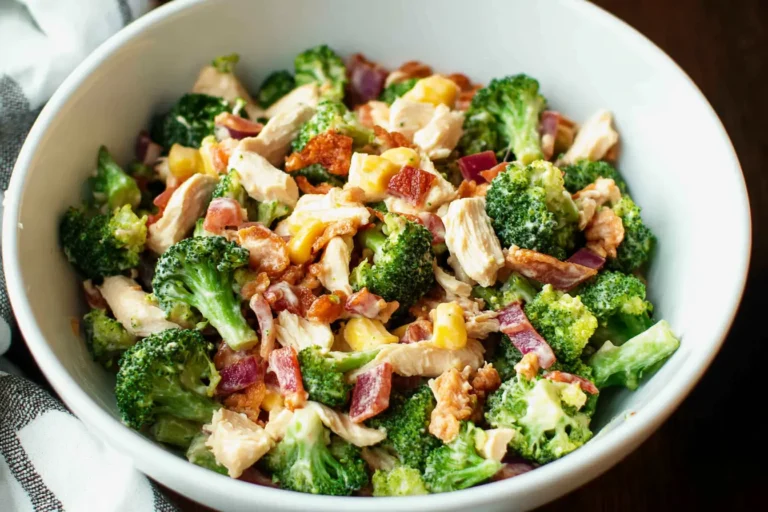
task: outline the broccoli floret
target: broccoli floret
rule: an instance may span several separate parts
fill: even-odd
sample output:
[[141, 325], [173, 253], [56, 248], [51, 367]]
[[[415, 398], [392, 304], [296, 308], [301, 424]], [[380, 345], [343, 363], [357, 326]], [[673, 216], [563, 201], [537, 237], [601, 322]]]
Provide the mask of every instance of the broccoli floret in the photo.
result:
[[551, 163], [544, 161], [537, 161], [525, 166], [515, 163], [509, 166], [493, 180], [486, 196], [486, 210], [492, 221], [492, 225], [503, 246], [507, 247], [514, 245], [548, 254], [563, 260], [567, 250], [573, 247], [575, 230], [578, 219], [578, 209], [570, 196], [565, 190], [561, 172]]
[[593, 161], [582, 159], [573, 164], [563, 167], [565, 187], [570, 193], [574, 193], [595, 182], [598, 178], [613, 179], [622, 194], [627, 194], [627, 187], [625, 182], [619, 173], [613, 166], [606, 162], [602, 161]]
[[378, 201], [380, 202], [366, 203], [367, 207], [376, 211], [378, 211], [387, 214], [389, 211], [384, 201]]
[[104, 309], [94, 309], [85, 315], [81, 325], [84, 333], [86, 345], [93, 359], [108, 369], [114, 368], [121, 355], [137, 342], [137, 338], [131, 334], [116, 320], [108, 316]]
[[317, 186], [323, 183], [327, 183], [334, 187], [343, 187], [346, 182], [346, 177], [330, 174], [321, 164], [317, 163], [308, 166], [292, 173], [293, 176], [304, 176], [312, 185]]
[[220, 379], [219, 374], [209, 357], [214, 345], [204, 339], [197, 330], [168, 329], [145, 338], [126, 351], [121, 359], [116, 381], [115, 394], [123, 422], [132, 428], [139, 429], [154, 422], [158, 415], [164, 414], [200, 423], [209, 422], [213, 413], [219, 406], [212, 397]]
[[351, 277], [353, 287], [357, 290], [366, 287], [373, 293], [381, 296], [387, 301], [398, 301], [401, 308], [408, 308], [434, 286], [432, 234], [423, 226], [395, 214], [385, 214], [385, 225], [363, 231], [359, 236], [362, 245], [373, 252], [373, 265], [366, 259], [355, 268]]
[[648, 374], [659, 368], [667, 358], [673, 354], [679, 346], [679, 341], [675, 336], [667, 322], [662, 320], [644, 332], [636, 336], [620, 346], [614, 346], [609, 340], [590, 358], [589, 364], [592, 369], [596, 386], [600, 389], [611, 386], [624, 386], [631, 390], [636, 389], [644, 374]]
[[657, 239], [652, 232], [643, 222], [641, 216], [641, 209], [628, 196], [624, 196], [613, 208], [614, 212], [621, 218], [624, 229], [624, 239], [617, 249], [617, 258], [609, 259], [607, 263], [608, 268], [621, 271], [625, 273], [630, 273], [644, 265], [650, 258]]
[[235, 65], [239, 62], [239, 54], [234, 53], [227, 55], [219, 56], [214, 59], [211, 64], [218, 72], [223, 73], [233, 73]]
[[329, 442], [329, 431], [325, 429], [319, 416], [315, 410], [308, 408], [296, 410], [283, 438], [267, 455], [264, 460], [266, 467], [272, 472], [274, 481], [284, 488], [300, 492], [341, 496], [350, 494], [368, 483], [368, 476], [359, 449], [336, 436]]
[[510, 442], [510, 447], [523, 457], [543, 464], [564, 456], [586, 443], [592, 436], [589, 426], [590, 417], [582, 411], [587, 401], [587, 397], [577, 384], [560, 383], [537, 377], [531, 380], [517, 376], [503, 383], [501, 387], [488, 398], [485, 416], [489, 424], [495, 428], [504, 427], [514, 429], [517, 433]]
[[354, 142], [354, 148], [359, 148], [373, 141], [373, 132], [361, 124], [354, 113], [350, 112], [344, 104], [339, 101], [323, 100], [318, 105], [314, 114], [301, 128], [297, 137], [292, 143], [292, 151], [301, 151], [311, 139], [320, 134], [332, 130], [352, 138]]
[[393, 83], [383, 89], [379, 96], [379, 100], [391, 105], [394, 101], [412, 89], [419, 80], [418, 78], [412, 78], [399, 82]]
[[435, 406], [435, 400], [431, 390], [428, 386], [421, 386], [409, 394], [395, 392], [391, 394], [389, 407], [385, 411], [368, 421], [369, 426], [376, 428], [382, 427], [386, 429], [387, 437], [382, 443], [382, 447], [391, 451], [398, 456], [402, 464], [423, 471], [429, 453], [441, 445], [441, 441], [428, 432], [431, 414]]
[[263, 81], [256, 96], [258, 102], [263, 108], [267, 108], [294, 89], [296, 85], [295, 79], [291, 73], [285, 70], [281, 70], [272, 73]]
[[186, 455], [189, 462], [199, 466], [216, 472], [226, 476], [228, 472], [227, 468], [217, 463], [213, 454], [206, 444], [209, 434], [200, 431], [191, 441], [187, 450]]
[[345, 65], [340, 57], [326, 45], [320, 45], [309, 49], [297, 55], [294, 62], [295, 72], [295, 84], [299, 86], [309, 83], [317, 83], [322, 97], [339, 102], [343, 100], [345, 89], [348, 79]]
[[196, 436], [201, 433], [201, 424], [191, 421], [185, 420], [169, 415], [158, 415], [155, 422], [150, 429], [151, 436], [159, 442], [176, 446], [187, 449]]
[[117, 208], [127, 205], [133, 208], [137, 208], [141, 201], [141, 192], [135, 180], [122, 169], [114, 160], [105, 146], [101, 146], [98, 153], [97, 168], [97, 174], [89, 179], [90, 188], [97, 206], [105, 206], [107, 210], [111, 211]]
[[511, 150], [517, 161], [527, 164], [542, 157], [539, 130], [539, 118], [546, 105], [546, 99], [539, 94], [539, 83], [533, 78], [521, 74], [492, 80], [489, 85], [476, 93], [466, 114], [464, 125], [464, 133], [459, 143], [460, 150], [466, 155], [492, 150], [502, 159], [506, 159], [507, 153]]
[[650, 315], [653, 309], [652, 304], [646, 300], [646, 288], [642, 281], [635, 276], [613, 271], [604, 271], [580, 290], [579, 294], [583, 303], [596, 317], [598, 321], [598, 328], [593, 336], [592, 341], [599, 342], [610, 340], [615, 344], [620, 344], [648, 329], [653, 324]]
[[584, 349], [597, 327], [597, 320], [582, 302], [578, 296], [573, 297], [566, 293], [554, 290], [551, 285], [545, 285], [541, 292], [530, 302], [525, 305], [525, 313], [533, 326], [552, 348], [558, 361], [565, 364], [570, 364], [578, 361]]
[[209, 232], [205, 230], [204, 226], [205, 218], [201, 218], [196, 221], [195, 227], [193, 233], [193, 237], [217, 236], [216, 234]]
[[130, 206], [126, 205], [112, 213], [100, 214], [72, 207], [65, 213], [60, 226], [60, 239], [63, 250], [69, 260], [81, 274], [88, 278], [95, 278], [119, 274], [126, 270], [136, 267], [139, 263], [139, 254], [143, 252], [147, 231], [147, 216], [138, 217], [132, 210]]
[[458, 164], [458, 151], [453, 151], [448, 157], [434, 162], [435, 168], [442, 176], [445, 179], [453, 185], [458, 188], [464, 180], [461, 170]]
[[298, 357], [304, 387], [309, 394], [309, 398], [332, 407], [341, 407], [347, 404], [353, 386], [347, 383], [344, 377], [344, 373], [359, 368], [375, 358], [380, 350], [372, 350], [364, 352], [324, 352], [319, 346], [311, 346], [300, 351]]
[[236, 170], [232, 169], [225, 175], [220, 178], [213, 191], [212, 198], [228, 198], [236, 200], [241, 206], [245, 205], [248, 198], [249, 197], [242, 183], [240, 175]]
[[190, 93], [183, 95], [170, 111], [156, 120], [152, 129], [152, 139], [163, 146], [167, 151], [174, 143], [189, 147], [199, 148], [204, 137], [214, 134], [214, 119], [219, 113], [232, 111], [232, 106], [224, 99], [203, 94]]
[[194, 307], [204, 316], [233, 350], [246, 348], [258, 342], [258, 337], [243, 317], [239, 301], [234, 292], [234, 270], [247, 264], [249, 260], [249, 251], [220, 236], [187, 238], [171, 246], [159, 259], [152, 283], [154, 293], [161, 307], [167, 313], [173, 310], [179, 302]]
[[416, 469], [404, 466], [398, 466], [388, 471], [380, 470], [376, 470], [372, 477], [373, 493], [374, 497], [425, 495], [429, 493], [422, 478], [421, 473]]
[[274, 222], [287, 216], [291, 213], [292, 209], [283, 203], [277, 200], [267, 201], [259, 203], [257, 209], [257, 221], [270, 228]]
[[529, 281], [518, 273], [512, 273], [509, 277], [502, 285], [490, 287], [475, 286], [472, 290], [472, 296], [484, 300], [487, 308], [494, 310], [502, 309], [512, 303], [521, 301], [528, 302], [532, 300], [537, 293], [537, 291]]
[[501, 338], [496, 346], [492, 356], [489, 360], [497, 371], [502, 381], [512, 378], [516, 373], [515, 366], [522, 358], [522, 354], [511, 342], [510, 338], [506, 335], [502, 335]]
[[476, 433], [481, 430], [472, 423], [466, 421], [462, 423], [459, 435], [447, 445], [442, 446], [430, 453], [424, 473], [424, 479], [429, 490], [434, 493], [456, 491], [476, 485], [490, 478], [501, 469], [502, 464], [495, 460], [483, 458], [477, 451], [475, 445]]

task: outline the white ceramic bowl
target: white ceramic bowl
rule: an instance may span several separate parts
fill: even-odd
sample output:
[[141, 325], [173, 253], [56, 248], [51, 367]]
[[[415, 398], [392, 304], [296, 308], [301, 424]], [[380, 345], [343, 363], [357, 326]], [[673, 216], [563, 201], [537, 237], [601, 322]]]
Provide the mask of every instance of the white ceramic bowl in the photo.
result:
[[[634, 449], [668, 417], [696, 383], [719, 348], [738, 306], [748, 267], [750, 224], [748, 201], [737, 158], [720, 121], [694, 84], [665, 54], [627, 25], [585, 1], [548, 0], [475, 3], [457, 0], [426, 2], [393, 1], [385, 2], [223, 0], [212, 2], [176, 0], [130, 25], [89, 56], [55, 93], [35, 124], [20, 155], [7, 196], [3, 233], [3, 253], [9, 291], [20, 326], [39, 365], [67, 405], [108, 443], [132, 457], [141, 471], [194, 500], [224, 510], [291, 510], [354, 511], [391, 510], [527, 509], [555, 498], [600, 474]], [[660, 243], [648, 281], [657, 316], [667, 319], [682, 338], [682, 346], [662, 370], [635, 392], [604, 393], [595, 426], [604, 428], [588, 445], [560, 460], [517, 478], [444, 495], [393, 499], [319, 497], [271, 489], [228, 479], [190, 464], [120, 424], [113, 394], [113, 379], [90, 360], [82, 342], [71, 331], [69, 318], [82, 312], [80, 285], [57, 245], [57, 224], [67, 206], [77, 203], [81, 184], [93, 167], [98, 146], [105, 143], [123, 163], [130, 159], [135, 135], [158, 109], [165, 108], [192, 85], [199, 68], [215, 56], [236, 51], [242, 56], [238, 71], [252, 90], [271, 69], [290, 68], [295, 53], [324, 41], [345, 55], [357, 51], [392, 68], [409, 59], [419, 59], [444, 72], [460, 71], [483, 83], [496, 76], [523, 71], [539, 79], [551, 106], [580, 121], [601, 106], [613, 110], [622, 139], [621, 169]]]

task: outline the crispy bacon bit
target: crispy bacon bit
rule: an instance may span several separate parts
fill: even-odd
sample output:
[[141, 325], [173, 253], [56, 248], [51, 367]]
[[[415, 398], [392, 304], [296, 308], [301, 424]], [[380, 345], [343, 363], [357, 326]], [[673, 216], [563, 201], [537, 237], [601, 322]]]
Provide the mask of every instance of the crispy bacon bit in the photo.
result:
[[544, 376], [545, 378], [556, 382], [571, 383], [577, 383], [584, 392], [595, 395], [599, 393], [599, 391], [595, 384], [589, 380], [570, 373], [558, 371], [549, 371]]
[[374, 125], [373, 129], [376, 141], [382, 152], [391, 149], [399, 147], [405, 147], [412, 148], [413, 146], [404, 135], [399, 132], [390, 132], [378, 125]]
[[272, 351], [269, 357], [269, 372], [274, 373], [276, 377], [281, 391], [285, 399], [286, 406], [291, 410], [302, 407], [306, 403], [307, 395], [303, 385], [301, 373], [295, 349], [289, 346]]
[[543, 368], [549, 368], [556, 360], [554, 353], [549, 345], [535, 330], [525, 314], [519, 302], [515, 302], [500, 311], [497, 318], [500, 324], [500, 331], [508, 335], [513, 345], [524, 355], [534, 351], [538, 359], [538, 364]]
[[[223, 403], [226, 408], [245, 415], [252, 421], [259, 423], [260, 407], [266, 394], [266, 387], [263, 378], [246, 387], [244, 390], [233, 393], [223, 399]], [[266, 367], [266, 363], [262, 366]]]
[[287, 269], [290, 264], [290, 260], [287, 245], [284, 239], [262, 225], [256, 224], [241, 229], [237, 232], [238, 244], [250, 251], [250, 267], [259, 272], [265, 272], [272, 276], [278, 275]]
[[254, 356], [248, 356], [238, 360], [232, 364], [224, 367], [219, 370], [221, 379], [215, 392], [220, 395], [227, 395], [243, 389], [259, 381], [263, 382], [266, 369], [266, 362]]
[[332, 294], [327, 294], [316, 298], [308, 309], [306, 315], [307, 319], [317, 321], [322, 323], [329, 324], [340, 318], [344, 311], [344, 303], [339, 296]]
[[461, 73], [454, 73], [445, 77], [452, 81], [458, 86], [461, 91], [466, 91], [472, 89], [472, 84], [470, 79], [465, 75]]
[[422, 318], [409, 324], [399, 342], [404, 344], [417, 342], [429, 339], [432, 334], [432, 322], [426, 319]]
[[308, 289], [304, 287], [296, 285], [291, 285], [284, 281], [270, 285], [264, 294], [265, 298], [275, 312], [286, 310], [297, 315], [304, 316], [305, 312], [309, 309], [316, 298], [314, 294]]
[[242, 359], [253, 355], [252, 350], [247, 350], [233, 351], [223, 340], [219, 345], [215, 354], [214, 355], [213, 360], [215, 367], [219, 370], [232, 365]]
[[313, 137], [300, 152], [295, 152], [286, 158], [285, 172], [292, 172], [306, 167], [313, 164], [320, 164], [332, 174], [342, 176], [348, 175], [351, 161], [353, 140], [352, 138], [334, 131], [328, 131]]
[[249, 304], [256, 317], [259, 326], [260, 336], [260, 354], [262, 358], [267, 359], [274, 348], [276, 333], [272, 311], [269, 304], [261, 294], [256, 294], [250, 299]]
[[407, 61], [396, 70], [390, 73], [387, 77], [385, 83], [385, 87], [394, 83], [398, 83], [413, 78], [424, 78], [432, 75], [432, 67], [418, 61]]
[[472, 392], [472, 388], [468, 381], [471, 368], [468, 366], [461, 372], [454, 368], [449, 369], [437, 378], [429, 381], [429, 385], [436, 399], [436, 405], [432, 412], [429, 427], [429, 432], [448, 444], [458, 435], [461, 421], [470, 417], [476, 404], [477, 398]]
[[546, 284], [550, 284], [556, 289], [567, 291], [596, 275], [597, 271], [591, 268], [572, 263], [561, 261], [551, 256], [534, 251], [520, 248], [513, 245], [507, 253], [506, 262], [507, 268], [517, 271], [526, 277]]
[[509, 164], [508, 162], [502, 162], [489, 169], [478, 173], [489, 183], [493, 181], [498, 174], [504, 172]]
[[527, 352], [518, 363], [514, 365], [515, 372], [520, 375], [529, 380], [533, 379], [537, 374], [539, 370], [539, 363], [537, 354], [534, 352]]
[[212, 148], [211, 153], [213, 166], [216, 171], [221, 174], [225, 173], [227, 170], [229, 160], [231, 153], [231, 149], [223, 144], [221, 143], [217, 143]]
[[372, 113], [373, 107], [369, 103], [365, 103], [356, 106], [354, 111], [360, 123], [364, 126], [370, 129], [374, 128], [375, 124]]
[[333, 186], [327, 183], [322, 183], [316, 186], [311, 184], [307, 178], [303, 176], [298, 176], [294, 179], [300, 191], [305, 194], [325, 194], [329, 192], [333, 187]]
[[599, 270], [604, 266], [605, 262], [605, 258], [604, 258], [590, 250], [586, 248], [581, 248], [566, 260], [568, 262]]
[[455, 109], [462, 111], [466, 111], [470, 106], [473, 98], [478, 91], [484, 87], [479, 84], [474, 84], [470, 90], [460, 92], [456, 102]]
[[477, 189], [477, 183], [473, 180], [463, 180], [459, 186], [457, 191], [460, 198], [465, 198], [474, 197]]
[[265, 272], [261, 272], [256, 275], [254, 279], [247, 282], [243, 285], [240, 291], [240, 295], [246, 300], [249, 300], [257, 294], [263, 294], [270, 285], [270, 278]]
[[212, 200], [208, 207], [203, 225], [203, 228], [207, 231], [214, 234], [220, 234], [227, 228], [236, 228], [242, 224], [245, 219], [242, 208], [238, 201], [234, 199], [221, 197]]
[[298, 286], [306, 288], [313, 292], [318, 289], [322, 287], [322, 283], [317, 276], [317, 271], [313, 269], [313, 265], [309, 265], [308, 270], [303, 277], [299, 283]]
[[359, 375], [353, 390], [349, 415], [352, 421], [358, 423], [375, 416], [388, 408], [392, 384], [393, 369], [391, 363], [385, 362]]
[[471, 380], [471, 385], [475, 394], [480, 398], [484, 398], [501, 386], [501, 379], [497, 371], [492, 364], [486, 363], [485, 365], [477, 370]]
[[226, 127], [232, 138], [239, 139], [256, 136], [260, 133], [264, 126], [262, 123], [254, 122], [228, 112], [224, 112], [217, 115], [214, 120], [215, 125]]
[[83, 287], [85, 294], [87, 304], [93, 309], [103, 309], [105, 310], [109, 307], [106, 301], [103, 297], [100, 291], [93, 285], [92, 281], [89, 279], [83, 282]]
[[290, 265], [286, 270], [280, 277], [280, 281], [285, 282], [291, 285], [297, 285], [303, 278], [306, 272], [305, 266], [301, 265]]
[[623, 240], [625, 233], [622, 220], [615, 213], [611, 208], [603, 208], [594, 216], [584, 232], [587, 242], [586, 247], [603, 258], [608, 257], [615, 258], [617, 254], [617, 249]]
[[325, 247], [331, 239], [337, 236], [350, 236], [356, 234], [359, 227], [359, 221], [356, 219], [345, 219], [340, 221], [334, 222], [326, 227], [323, 233], [313, 244], [312, 249], [312, 253], [317, 253]]
[[409, 166], [403, 166], [401, 170], [391, 178], [386, 189], [391, 195], [404, 199], [415, 206], [421, 206], [426, 196], [431, 188], [436, 177], [432, 174], [417, 168]]
[[372, 319], [377, 317], [382, 310], [386, 308], [387, 304], [383, 298], [370, 292], [365, 287], [360, 290], [351, 294], [347, 299], [344, 306], [345, 310], [353, 314]]
[[417, 217], [419, 222], [430, 231], [433, 237], [432, 244], [436, 245], [444, 242], [446, 231], [445, 226], [442, 220], [438, 215], [428, 212], [418, 212]]

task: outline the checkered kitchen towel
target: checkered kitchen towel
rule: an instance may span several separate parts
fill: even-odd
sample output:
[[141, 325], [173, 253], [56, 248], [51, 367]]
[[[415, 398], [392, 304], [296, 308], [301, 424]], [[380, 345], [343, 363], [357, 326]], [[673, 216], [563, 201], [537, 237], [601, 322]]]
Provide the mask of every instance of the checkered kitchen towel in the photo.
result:
[[[28, 380], [0, 371], [0, 511], [154, 511], [171, 512], [177, 510], [154, 487], [150, 482], [133, 468], [129, 460], [106, 447], [89, 433], [85, 426], [65, 409], [62, 404]], [[15, 161], [25, 137], [44, 104], [75, 66], [108, 37], [154, 6], [154, 0], [0, 0], [0, 196], [7, 188]], [[13, 318], [0, 265], [0, 356], [8, 349]], [[8, 364], [0, 358], [0, 368], [10, 368]]]

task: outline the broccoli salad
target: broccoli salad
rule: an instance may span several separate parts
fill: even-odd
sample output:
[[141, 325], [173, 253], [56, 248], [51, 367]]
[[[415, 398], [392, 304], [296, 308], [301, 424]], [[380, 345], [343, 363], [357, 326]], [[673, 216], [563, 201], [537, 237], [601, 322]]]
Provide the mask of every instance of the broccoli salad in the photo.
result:
[[272, 72], [252, 96], [236, 76], [237, 54], [221, 56], [202, 69], [193, 87], [137, 136], [134, 162], [121, 164], [102, 146], [82, 204], [63, 213], [59, 242], [81, 279], [89, 311], [78, 324], [92, 358], [116, 376], [115, 396], [123, 422], [209, 470], [259, 485], [326, 495], [398, 496], [448, 492], [519, 475], [569, 454], [592, 439], [591, 421], [606, 387], [635, 389], [677, 350], [679, 342], [668, 323], [654, 316], [644, 277], [656, 241], [616, 166], [620, 138], [609, 111], [601, 110], [579, 124], [549, 107], [536, 79], [519, 73], [478, 85], [462, 74], [436, 74], [428, 65], [411, 60], [392, 72], [358, 54], [344, 60], [325, 44], [298, 54], [293, 69]]

